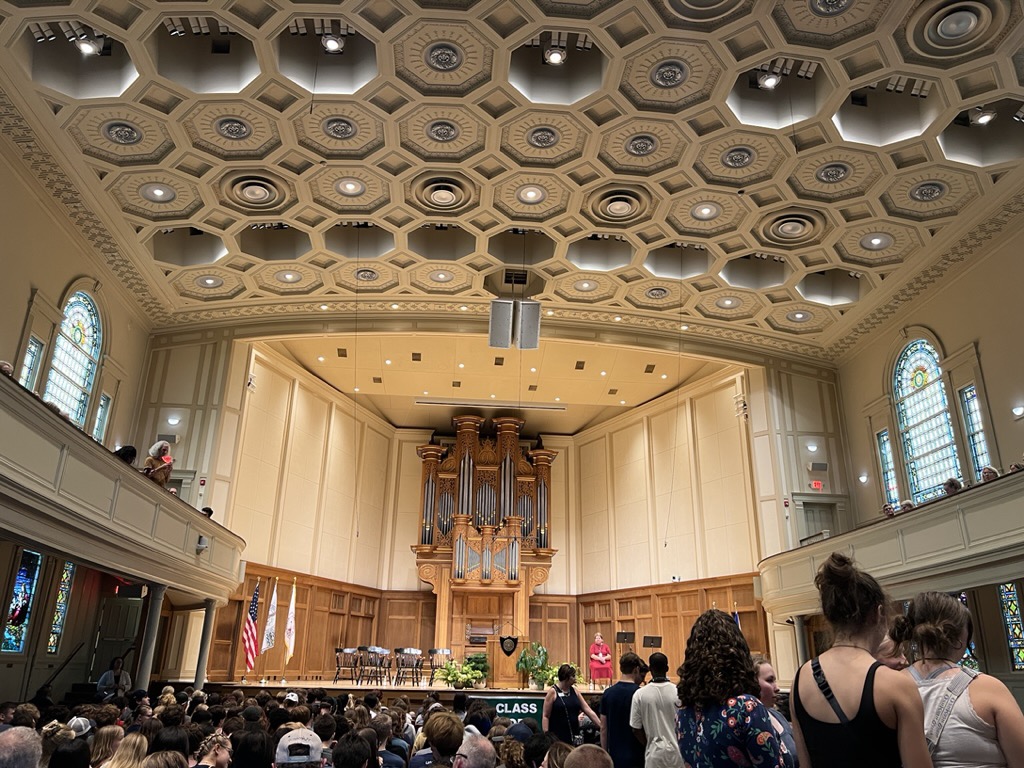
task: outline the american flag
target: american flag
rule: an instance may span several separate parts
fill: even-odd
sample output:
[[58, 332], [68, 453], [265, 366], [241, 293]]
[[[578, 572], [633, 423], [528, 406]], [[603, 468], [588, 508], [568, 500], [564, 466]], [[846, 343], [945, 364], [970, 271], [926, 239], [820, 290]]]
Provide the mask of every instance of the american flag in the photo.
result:
[[250, 671], [254, 668], [257, 655], [257, 627], [258, 609], [260, 585], [258, 580], [249, 606], [243, 631], [243, 643], [245, 652], [246, 672]]

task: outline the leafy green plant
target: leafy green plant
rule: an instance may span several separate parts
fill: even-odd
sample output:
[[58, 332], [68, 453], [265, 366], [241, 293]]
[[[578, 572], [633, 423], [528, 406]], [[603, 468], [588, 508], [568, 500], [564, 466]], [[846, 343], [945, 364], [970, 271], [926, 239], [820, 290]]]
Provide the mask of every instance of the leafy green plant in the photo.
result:
[[467, 655], [465, 663], [481, 673], [482, 678], [485, 678], [489, 675], [490, 667], [487, 654], [483, 652], [478, 652]]
[[[558, 681], [558, 671], [561, 665], [555, 665], [547, 666], [545, 670], [545, 675], [542, 681], [545, 687], [550, 686], [557, 685]], [[583, 674], [581, 669], [575, 662], [563, 662], [563, 664], [568, 664], [573, 667], [577, 682], [583, 682]]]
[[454, 687], [462, 687], [482, 678], [483, 674], [479, 670], [472, 667], [468, 662], [459, 662], [456, 660], [449, 660], [436, 672], [435, 679], [453, 686]]
[[546, 678], [545, 672], [548, 661], [548, 650], [538, 642], [532, 642], [522, 650], [516, 663], [516, 670], [525, 674], [528, 679], [543, 683]]

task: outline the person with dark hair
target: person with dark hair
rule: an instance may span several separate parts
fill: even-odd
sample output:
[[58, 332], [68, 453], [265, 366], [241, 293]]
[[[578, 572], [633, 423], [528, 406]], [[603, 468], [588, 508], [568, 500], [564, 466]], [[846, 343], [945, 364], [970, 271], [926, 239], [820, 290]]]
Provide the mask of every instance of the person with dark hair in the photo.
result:
[[126, 445], [118, 448], [112, 452], [114, 456], [120, 459], [130, 466], [133, 466], [137, 458], [137, 449], [131, 445]]
[[452, 710], [464, 723], [466, 720], [468, 696], [464, 691], [459, 691], [454, 694], [453, 699]]
[[686, 764], [706, 768], [723, 768], [739, 765], [755, 765], [774, 768], [781, 768], [785, 765], [770, 716], [758, 697], [760, 689], [747, 642], [734, 619], [722, 611], [713, 609], [703, 613], [693, 625], [687, 642], [678, 690], [681, 707], [678, 714], [679, 741], [678, 750]]
[[188, 758], [190, 754], [188, 732], [182, 726], [165, 726], [154, 735], [149, 744], [148, 755], [161, 751], [176, 751]]
[[656, 651], [648, 659], [652, 680], [634, 694], [631, 704], [629, 723], [635, 736], [644, 747], [644, 765], [683, 766], [676, 740], [677, 691], [675, 685], [668, 679], [669, 663], [665, 654]]
[[597, 725], [600, 719], [577, 689], [575, 668], [570, 664], [563, 664], [558, 669], [557, 682], [546, 694], [543, 705], [542, 726], [544, 731], [552, 733], [561, 741], [577, 746], [584, 742], [579, 720], [581, 710]]
[[123, 658], [118, 656], [113, 658], [110, 664], [110, 668], [101, 675], [97, 683], [97, 693], [105, 700], [111, 699], [116, 696], [124, 696], [131, 688], [132, 684], [130, 675], [123, 667]]
[[821, 598], [822, 612], [834, 631], [833, 647], [798, 669], [792, 689], [793, 724], [800, 764], [843, 768], [869, 765], [878, 768], [931, 768], [925, 739], [923, 704], [911, 679], [874, 659], [888, 628], [888, 596], [872, 576], [858, 569], [848, 556], [835, 552], [821, 565], [814, 581]]
[[633, 697], [639, 689], [639, 677], [642, 661], [636, 653], [628, 652], [620, 658], [619, 665], [620, 677], [619, 681], [607, 688], [602, 695], [600, 708], [601, 712], [601, 746], [611, 755], [615, 768], [642, 768], [644, 761], [644, 748], [634, 735], [629, 723]]
[[72, 741], [58, 745], [50, 757], [49, 768], [89, 768], [91, 755], [89, 745], [85, 739], [76, 738]]
[[779, 710], [775, 708], [780, 691], [773, 666], [766, 657], [759, 655], [753, 655], [752, 661], [760, 689], [758, 697], [770, 716], [776, 737], [779, 742], [784, 763], [787, 768], [798, 768], [797, 751], [791, 723]]
[[976, 672], [959, 664], [972, 640], [973, 622], [967, 607], [955, 596], [937, 592], [924, 592], [914, 598], [906, 615], [897, 617], [891, 630], [893, 640], [902, 645], [913, 662], [903, 674], [911, 676], [924, 703], [926, 734], [934, 768], [988, 768], [1024, 766], [1024, 714], [1005, 684], [994, 677]]
[[404, 768], [405, 762], [402, 758], [387, 750], [392, 736], [393, 728], [391, 717], [387, 714], [380, 714], [372, 719], [370, 726], [376, 735], [377, 745], [377, 755], [381, 765], [391, 768]]
[[232, 768], [271, 768], [274, 756], [273, 745], [270, 735], [265, 731], [254, 731], [240, 730], [231, 734], [234, 753], [232, 757]]
[[352, 733], [347, 733], [339, 738], [332, 752], [332, 759], [334, 768], [369, 768], [369, 762], [373, 757], [372, 750], [365, 740]]
[[[539, 768], [552, 744], [558, 741], [557, 737], [554, 734], [541, 732], [528, 737], [523, 745], [523, 760], [528, 768]], [[524, 720], [523, 723], [529, 723], [529, 720]]]

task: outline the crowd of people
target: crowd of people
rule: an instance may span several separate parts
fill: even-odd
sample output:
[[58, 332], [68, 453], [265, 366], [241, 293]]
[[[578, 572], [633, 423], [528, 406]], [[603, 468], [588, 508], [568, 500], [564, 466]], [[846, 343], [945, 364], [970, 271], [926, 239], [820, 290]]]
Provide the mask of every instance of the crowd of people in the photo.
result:
[[[947, 478], [942, 485], [943, 495], [928, 500], [919, 505], [910, 500], [904, 500], [898, 503], [887, 503], [883, 505], [882, 512], [885, 517], [892, 517], [902, 513], [911, 511], [923, 505], [945, 497], [952, 496], [998, 479], [1002, 476], [999, 470], [995, 466], [987, 465], [980, 470], [980, 482], [974, 486], [965, 485], [961, 480], [955, 477]], [[1024, 461], [1010, 464], [1007, 474], [1013, 474], [1024, 470]]]
[[694, 622], [676, 680], [669, 679], [669, 658], [657, 651], [645, 661], [631, 651], [618, 659], [619, 679], [599, 694], [585, 695], [576, 685], [576, 667], [565, 663], [545, 697], [541, 722], [500, 718], [489, 700], [457, 693], [449, 710], [431, 693], [415, 708], [406, 697], [392, 698], [385, 707], [380, 691], [332, 698], [323, 690], [213, 694], [165, 687], [153, 707], [144, 689], [122, 696], [128, 678], [115, 661], [101, 692], [108, 700], [67, 710], [40, 694], [30, 703], [0, 705], [0, 768], [351, 768], [453, 766], [460, 768], [669, 768], [797, 767], [1024, 768], [1024, 715], [1004, 683], [960, 664], [974, 634], [970, 612], [956, 596], [931, 591], [917, 595], [906, 612], [890, 618], [891, 601], [877, 581], [842, 554], [833, 553], [815, 576], [823, 613], [834, 633], [830, 647], [796, 671], [789, 709], [781, 695], [770, 660], [752, 655], [734, 617], [717, 610], [706, 611]]

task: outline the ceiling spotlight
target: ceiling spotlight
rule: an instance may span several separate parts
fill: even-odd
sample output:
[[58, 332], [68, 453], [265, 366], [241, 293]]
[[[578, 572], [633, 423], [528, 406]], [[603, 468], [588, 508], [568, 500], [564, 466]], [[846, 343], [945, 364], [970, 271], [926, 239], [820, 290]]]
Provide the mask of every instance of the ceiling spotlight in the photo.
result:
[[624, 400], [620, 400], [620, 405], [625, 405], [626, 403], [626, 401]]
[[1024, 105], [1013, 115], [1013, 120], [1017, 122], [1024, 122]]
[[607, 375], [607, 372], [605, 371], [601, 371], [600, 374], [602, 377]]
[[468, 309], [469, 308], [465, 305], [461, 305], [459, 308], [460, 311], [467, 311]]
[[667, 374], [662, 374], [660, 378], [664, 380], [668, 378]]
[[818, 446], [817, 445], [812, 443], [807, 445], [807, 450], [810, 452], [817, 452], [818, 448]]
[[317, 357], [318, 362], [322, 362], [321, 363], [325, 361], [325, 357], [321, 355]]
[[396, 310], [399, 308], [399, 304], [395, 303], [392, 303], [390, 306], [391, 309]]
[[997, 114], [995, 110], [988, 109], [983, 106], [979, 106], [970, 111], [970, 121], [972, 125], [986, 125], [996, 118]]
[[614, 322], [620, 322], [622, 321], [622, 317], [620, 316], [614, 316], [613, 319]]
[[689, 330], [689, 326], [685, 324], [684, 324], [680, 326], [680, 330], [685, 331]]
[[1015, 406], [1012, 410], [1013, 415], [1018, 418], [1024, 415], [1024, 406]]
[[328, 305], [324, 304], [321, 304], [319, 307], [320, 310], [325, 311], [328, 309]]
[[360, 390], [360, 388], [358, 387], [354, 387], [353, 391], [355, 392], [359, 392]]
[[548, 316], [552, 316], [556, 313], [553, 312], [555, 311], [550, 309], [546, 311], [546, 315]]
[[781, 83], [781, 76], [775, 73], [764, 72], [758, 75], [757, 79], [758, 87], [765, 90], [773, 90]]
[[556, 402], [560, 402], [560, 397], [555, 397], [554, 400]]
[[459, 363], [457, 368], [464, 369], [465, 365], [464, 363]]
[[86, 34], [75, 40], [75, 45], [83, 55], [99, 55], [103, 48], [102, 44], [95, 36]]
[[565, 48], [555, 46], [551, 46], [544, 50], [544, 63], [555, 66], [558, 66], [564, 64], [567, 58], [567, 52]]
[[538, 370], [534, 367], [531, 367], [530, 372], [532, 373], [536, 373], [537, 371]]
[[168, 417], [167, 422], [170, 426], [177, 426], [181, 421], [180, 417], [174, 416], [170, 416], [172, 417]]
[[344, 48], [344, 38], [338, 35], [332, 34], [324, 34], [321, 38], [321, 44], [326, 53], [333, 54], [342, 53]]
[[493, 399], [497, 396], [495, 394], [491, 394], [490, 397], [492, 399]]
[[385, 359], [385, 365], [391, 365], [392, 363], [393, 362], [389, 359]]

